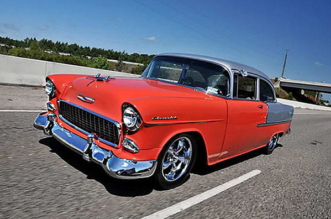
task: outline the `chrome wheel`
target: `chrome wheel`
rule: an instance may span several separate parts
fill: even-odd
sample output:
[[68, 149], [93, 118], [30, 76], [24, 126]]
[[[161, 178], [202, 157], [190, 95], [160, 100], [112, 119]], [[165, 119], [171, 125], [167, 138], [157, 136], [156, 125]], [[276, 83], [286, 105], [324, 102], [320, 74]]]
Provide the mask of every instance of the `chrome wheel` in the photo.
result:
[[266, 147], [266, 152], [267, 154], [271, 154], [277, 145], [279, 138], [279, 134], [277, 134], [273, 136], [268, 143]]
[[165, 153], [163, 158], [162, 161], [162, 175], [165, 180], [169, 182], [172, 182], [177, 180], [183, 176], [187, 171], [192, 159], [192, 151], [193, 149], [191, 140], [187, 137], [179, 137], [170, 145]]

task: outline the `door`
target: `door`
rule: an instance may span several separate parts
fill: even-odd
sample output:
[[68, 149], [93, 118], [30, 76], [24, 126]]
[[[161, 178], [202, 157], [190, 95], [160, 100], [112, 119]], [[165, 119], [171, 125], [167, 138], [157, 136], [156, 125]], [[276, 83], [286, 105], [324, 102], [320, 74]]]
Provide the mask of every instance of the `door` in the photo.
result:
[[230, 156], [233, 156], [242, 153], [257, 147], [260, 140], [259, 130], [257, 126], [266, 122], [267, 111], [268, 109], [266, 103], [258, 100], [257, 95], [257, 78], [248, 76], [246, 78], [235, 74], [234, 83], [234, 99], [227, 99], [228, 111], [228, 117], [226, 134], [220, 159]]

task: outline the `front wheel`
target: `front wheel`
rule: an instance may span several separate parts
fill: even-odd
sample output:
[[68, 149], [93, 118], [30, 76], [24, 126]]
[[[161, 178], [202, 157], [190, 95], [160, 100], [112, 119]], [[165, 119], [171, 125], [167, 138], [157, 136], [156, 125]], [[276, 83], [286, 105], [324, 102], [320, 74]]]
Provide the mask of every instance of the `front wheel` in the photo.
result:
[[279, 139], [279, 134], [275, 134], [270, 140], [266, 146], [265, 149], [265, 154], [271, 154], [276, 147]]
[[182, 184], [186, 179], [189, 175], [195, 161], [197, 148], [196, 141], [191, 135], [187, 134], [182, 134], [175, 137], [171, 140], [166, 145], [162, 151], [158, 159], [158, 166], [155, 175], [156, 179], [158, 183], [162, 189], [170, 189], [178, 186]]

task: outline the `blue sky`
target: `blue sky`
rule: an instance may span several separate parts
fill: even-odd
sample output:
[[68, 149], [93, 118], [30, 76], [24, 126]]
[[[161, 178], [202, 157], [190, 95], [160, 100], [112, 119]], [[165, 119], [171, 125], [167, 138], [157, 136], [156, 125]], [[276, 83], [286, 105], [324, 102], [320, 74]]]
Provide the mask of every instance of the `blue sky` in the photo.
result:
[[115, 1], [109, 0], [65, 0], [51, 0], [47, 1], [39, 0], [13, 0], [2, 1], [0, 17], [0, 36], [21, 40], [28, 37], [44, 38], [62, 42], [75, 43], [84, 46], [96, 47], [131, 53], [138, 53], [155, 54], [167, 52], [175, 52], [199, 54], [231, 60], [252, 66], [264, 72], [271, 77], [280, 77], [286, 49], [289, 49], [285, 77], [292, 79], [331, 83], [331, 0], [204, 0], [119, 0]]

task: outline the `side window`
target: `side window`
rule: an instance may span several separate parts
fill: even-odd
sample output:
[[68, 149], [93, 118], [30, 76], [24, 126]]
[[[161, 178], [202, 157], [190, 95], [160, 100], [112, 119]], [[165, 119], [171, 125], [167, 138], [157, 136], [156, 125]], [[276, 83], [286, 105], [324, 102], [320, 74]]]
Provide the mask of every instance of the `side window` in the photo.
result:
[[275, 101], [274, 96], [273, 90], [271, 86], [265, 81], [264, 80], [260, 80], [260, 100], [262, 101], [269, 102], [273, 102]]
[[246, 77], [244, 77], [240, 75], [236, 75], [235, 77], [234, 90], [234, 97], [245, 99], [256, 99], [256, 86], [257, 78], [248, 76]]

